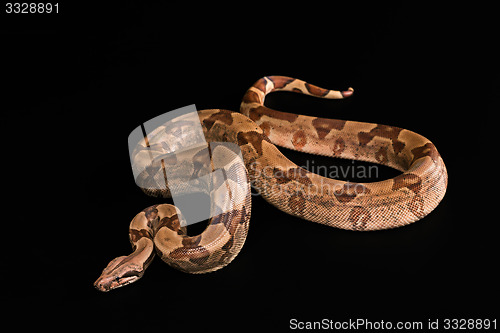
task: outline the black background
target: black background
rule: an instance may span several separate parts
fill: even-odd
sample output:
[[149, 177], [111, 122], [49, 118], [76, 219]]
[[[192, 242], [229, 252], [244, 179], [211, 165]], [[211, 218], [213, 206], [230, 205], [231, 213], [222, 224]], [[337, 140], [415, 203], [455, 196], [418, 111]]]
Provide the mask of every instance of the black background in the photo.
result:
[[[156, 5], [127, 1], [114, 5], [82, 3], [60, 4], [60, 14], [2, 14], [2, 106], [8, 167], [7, 179], [16, 181], [10, 202], [21, 204], [12, 220], [22, 225], [7, 228], [21, 238], [15, 249], [17, 266], [6, 266], [3, 275], [12, 277], [7, 289], [11, 308], [31, 314], [33, 320], [18, 323], [118, 331], [158, 327], [165, 330], [268, 328], [279, 331], [288, 329], [290, 318], [311, 322], [327, 318], [336, 321], [364, 318], [374, 321], [423, 321], [439, 318], [495, 318], [494, 301], [498, 295], [497, 250], [492, 233], [497, 220], [484, 212], [496, 210], [487, 201], [491, 168], [486, 165], [487, 126], [492, 120], [492, 105], [494, 71], [490, 63], [493, 44], [487, 7], [461, 8], [416, 2], [357, 5], [334, 3], [233, 3], [222, 6], [210, 2]], [[111, 258], [131, 252], [127, 237], [128, 224], [138, 211], [163, 200], [146, 197], [135, 185], [130, 168], [126, 138], [135, 127], [157, 115], [193, 103], [198, 109], [219, 108], [238, 110], [242, 95], [257, 79], [267, 75], [283, 75], [300, 78], [321, 87], [342, 90], [352, 85], [356, 93], [347, 101], [327, 101], [286, 93], [271, 94], [265, 101], [268, 106], [288, 112], [393, 125], [418, 132], [436, 143], [449, 171], [449, 191], [435, 211], [417, 223], [394, 230], [360, 233], [335, 229], [287, 216], [258, 197], [254, 197], [250, 231], [242, 252], [228, 267], [207, 275], [189, 275], [176, 271], [156, 258], [139, 282], [103, 295], [91, 285]], [[315, 165], [351, 165], [351, 162], [315, 157]], [[282, 150], [299, 165], [305, 165], [309, 155]], [[394, 170], [380, 168], [379, 180], [398, 175]]]

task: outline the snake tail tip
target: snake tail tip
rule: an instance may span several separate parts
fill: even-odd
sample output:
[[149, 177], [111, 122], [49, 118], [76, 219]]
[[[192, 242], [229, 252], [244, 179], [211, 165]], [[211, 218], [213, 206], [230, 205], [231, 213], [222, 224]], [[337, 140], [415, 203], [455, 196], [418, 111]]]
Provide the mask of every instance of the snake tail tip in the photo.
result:
[[352, 87], [350, 87], [347, 89], [349, 90], [343, 91], [341, 93], [344, 98], [349, 97], [353, 94], [354, 90]]

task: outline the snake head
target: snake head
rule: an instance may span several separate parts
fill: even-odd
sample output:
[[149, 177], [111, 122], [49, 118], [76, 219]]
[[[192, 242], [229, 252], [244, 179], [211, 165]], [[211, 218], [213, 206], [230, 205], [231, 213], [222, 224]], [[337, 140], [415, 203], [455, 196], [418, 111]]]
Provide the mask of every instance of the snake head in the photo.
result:
[[99, 290], [105, 292], [127, 285], [136, 281], [141, 278], [144, 272], [143, 267], [134, 263], [130, 259], [131, 256], [121, 256], [112, 260], [103, 271], [100, 277], [94, 282], [94, 287]]

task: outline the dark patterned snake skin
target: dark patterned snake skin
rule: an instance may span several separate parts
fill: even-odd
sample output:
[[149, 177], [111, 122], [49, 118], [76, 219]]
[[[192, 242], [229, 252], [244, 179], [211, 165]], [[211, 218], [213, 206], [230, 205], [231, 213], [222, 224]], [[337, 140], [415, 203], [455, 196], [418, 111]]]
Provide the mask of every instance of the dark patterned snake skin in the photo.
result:
[[[244, 95], [239, 113], [216, 109], [199, 111], [198, 115], [207, 142], [225, 142], [237, 144], [243, 153], [244, 164], [233, 158], [225, 168], [229, 171], [228, 180], [215, 187], [225, 189], [215, 203], [220, 205], [237, 198], [230, 211], [226, 211], [211, 218], [205, 231], [196, 236], [187, 236], [185, 227], [181, 226], [182, 215], [174, 206], [166, 204], [152, 206], [139, 213], [131, 222], [129, 234], [133, 249], [132, 255], [118, 257], [110, 262], [94, 285], [98, 290], [108, 291], [140, 279], [153, 258], [155, 250], [162, 259], [173, 267], [188, 273], [206, 273], [222, 268], [233, 260], [244, 244], [249, 226], [251, 201], [248, 180], [269, 203], [288, 214], [330, 226], [350, 230], [379, 230], [403, 226], [423, 218], [437, 206], [445, 194], [447, 183], [447, 172], [443, 161], [434, 144], [419, 134], [398, 127], [362, 122], [327, 119], [275, 111], [264, 106], [265, 96], [274, 91], [289, 91], [330, 99], [339, 99], [351, 96], [354, 90], [341, 91], [327, 90], [293, 78], [272, 75], [258, 80]], [[282, 154], [275, 145], [309, 153], [372, 162], [392, 167], [403, 172], [395, 178], [371, 183], [352, 183], [323, 177], [299, 167]], [[154, 182], [165, 175], [164, 168], [169, 168], [169, 160], [149, 166], [142, 176], [146, 185], [149, 180], [152, 186], [142, 188], [147, 194], [169, 196], [169, 190], [155, 190]], [[139, 164], [146, 149], [164, 150], [168, 134], [149, 138], [148, 146], [138, 146], [132, 158]], [[230, 155], [234, 153], [224, 145], [211, 150], [216, 153]], [[227, 183], [235, 181], [242, 192]]]

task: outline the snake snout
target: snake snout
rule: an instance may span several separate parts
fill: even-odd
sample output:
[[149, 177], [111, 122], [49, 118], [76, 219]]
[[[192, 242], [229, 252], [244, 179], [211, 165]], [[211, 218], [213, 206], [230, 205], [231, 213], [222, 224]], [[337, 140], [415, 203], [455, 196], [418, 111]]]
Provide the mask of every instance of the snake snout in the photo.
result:
[[104, 269], [101, 275], [94, 283], [94, 287], [98, 290], [105, 292], [124, 286], [136, 281], [141, 278], [144, 272], [143, 267], [131, 263], [126, 260], [121, 259], [123, 260], [115, 266], [117, 261], [112, 261], [105, 270]]
[[94, 287], [100, 291], [105, 292], [127, 285], [138, 280], [142, 276], [141, 272], [131, 271], [120, 277], [118, 276], [102, 276], [97, 279], [94, 284]]
[[100, 276], [94, 283], [94, 287], [98, 290], [104, 292], [111, 290], [111, 281], [105, 277]]

